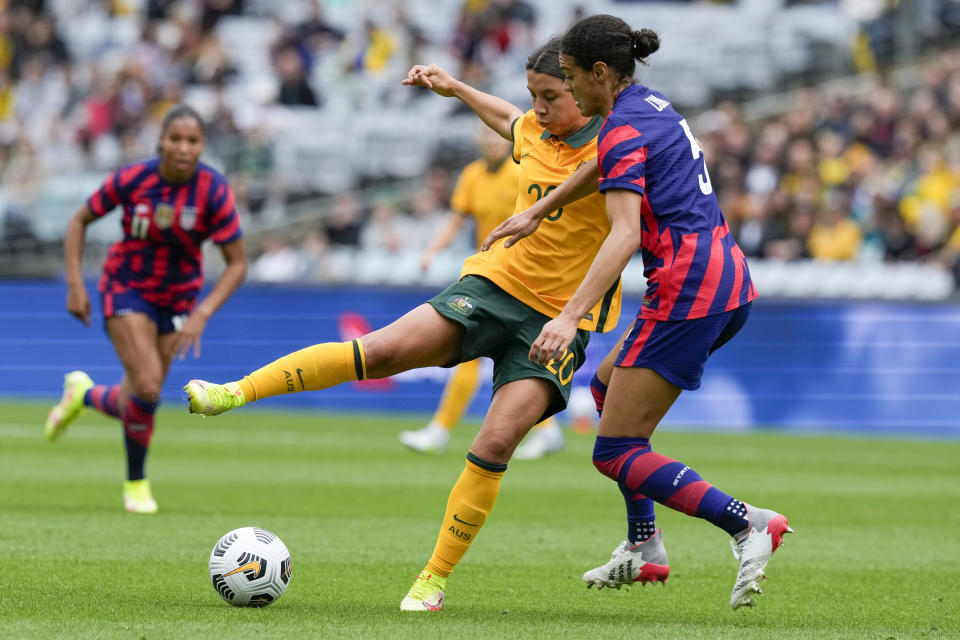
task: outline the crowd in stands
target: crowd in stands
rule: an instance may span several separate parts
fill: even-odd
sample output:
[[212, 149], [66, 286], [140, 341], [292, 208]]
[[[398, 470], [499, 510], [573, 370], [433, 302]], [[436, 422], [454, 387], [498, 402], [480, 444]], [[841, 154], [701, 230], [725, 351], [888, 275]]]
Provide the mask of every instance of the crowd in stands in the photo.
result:
[[724, 103], [698, 117], [696, 129], [710, 162], [713, 185], [740, 244], [748, 255], [784, 260], [798, 259], [882, 261], [937, 260], [957, 271], [960, 252], [960, 51], [954, 50], [927, 62], [922, 69], [922, 84], [906, 95], [898, 92], [879, 77], [863, 95], [811, 90], [802, 93], [788, 113], [758, 123], [746, 124], [736, 104]]
[[[266, 123], [265, 109], [316, 110], [324, 114], [369, 109], [417, 110], [430, 103], [429, 92], [400, 88], [398, 79], [411, 63], [438, 59], [475, 86], [489, 89], [504, 72], [516, 75], [521, 90], [524, 59], [541, 34], [542, 4], [532, 0], [455, 0], [447, 13], [453, 24], [435, 24], [423, 17], [436, 3], [366, 3], [368, 13], [350, 23], [341, 20], [344, 3], [309, 0], [281, 3], [288, 11], [272, 11], [274, 4], [249, 0], [0, 0], [0, 253], [16, 249], [31, 237], [32, 207], [50, 177], [77, 174], [104, 174], [118, 165], [152, 154], [162, 113], [175, 102], [195, 100], [207, 119], [207, 160], [225, 172], [234, 187], [244, 220], [267, 229], [251, 275], [264, 281], [350, 279], [355, 265], [342, 256], [355, 249], [391, 254], [418, 252], [444, 215], [453, 181], [468, 154], [440, 148], [431, 170], [414, 190], [394, 191], [374, 183], [320, 200], [318, 219], [305, 233], [284, 234], [282, 220], [290, 204], [315, 195], [292, 186], [278, 167], [276, 140]], [[741, 246], [751, 256], [780, 260], [935, 261], [960, 273], [960, 52], [948, 51], [925, 60], [921, 85], [906, 93], [881, 72], [868, 91], [805, 90], [788, 111], [759, 121], [747, 120], [744, 105], [730, 100], [688, 117], [708, 159], [712, 183]], [[256, 37], [247, 40], [232, 17], [258, 15]], [[577, 20], [584, 8], [566, 3], [565, 24]]]

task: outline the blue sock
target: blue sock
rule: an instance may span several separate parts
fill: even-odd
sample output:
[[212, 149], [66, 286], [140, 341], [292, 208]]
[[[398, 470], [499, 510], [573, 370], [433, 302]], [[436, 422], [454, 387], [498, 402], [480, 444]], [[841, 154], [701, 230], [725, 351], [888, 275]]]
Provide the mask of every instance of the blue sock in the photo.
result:
[[[624, 498], [626, 507], [628, 527], [627, 538], [632, 545], [642, 542], [654, 535], [656, 531], [655, 518], [655, 502], [651, 499], [636, 491], [629, 488], [622, 482], [618, 481], [618, 486]], [[643, 438], [614, 438], [598, 437], [596, 442], [593, 456], [595, 461], [609, 460], [623, 453], [625, 447], [629, 449], [649, 449], [649, 439]]]

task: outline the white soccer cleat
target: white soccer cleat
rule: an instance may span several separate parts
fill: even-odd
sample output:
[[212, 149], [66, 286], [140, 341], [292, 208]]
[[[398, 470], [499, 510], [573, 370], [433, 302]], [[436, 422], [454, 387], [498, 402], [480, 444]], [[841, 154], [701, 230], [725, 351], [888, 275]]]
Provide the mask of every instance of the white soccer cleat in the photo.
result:
[[527, 460], [538, 459], [550, 454], [557, 453], [564, 449], [565, 441], [561, 428], [555, 420], [551, 420], [551, 424], [543, 427], [533, 429], [527, 436], [525, 441], [516, 449], [512, 457], [518, 460]]
[[399, 441], [409, 449], [422, 453], [441, 455], [445, 452], [450, 440], [450, 432], [438, 423], [432, 421], [423, 429], [400, 432]]
[[84, 397], [86, 392], [95, 385], [90, 377], [83, 371], [78, 370], [67, 373], [64, 379], [63, 392], [60, 401], [49, 411], [44, 427], [44, 433], [47, 440], [53, 442], [59, 439], [71, 422], [83, 412], [84, 406]]
[[445, 578], [423, 571], [418, 576], [407, 595], [400, 604], [400, 611], [429, 612], [441, 611], [444, 603], [444, 591], [446, 582]]
[[628, 541], [621, 542], [612, 552], [610, 561], [601, 566], [586, 572], [583, 577], [588, 589], [595, 585], [601, 589], [605, 587], [619, 589], [625, 585], [630, 586], [638, 582], [644, 584], [651, 582], [665, 583], [670, 571], [668, 557], [662, 539], [662, 530], [658, 529], [655, 534], [643, 542], [633, 545]]
[[730, 606], [734, 611], [742, 606], [754, 606], [753, 594], [762, 594], [759, 583], [766, 579], [764, 570], [773, 553], [783, 544], [783, 536], [787, 533], [793, 533], [786, 517], [771, 510], [756, 508], [744, 503], [747, 511], [748, 527], [731, 541], [734, 555], [739, 563], [738, 573], [731, 597]]

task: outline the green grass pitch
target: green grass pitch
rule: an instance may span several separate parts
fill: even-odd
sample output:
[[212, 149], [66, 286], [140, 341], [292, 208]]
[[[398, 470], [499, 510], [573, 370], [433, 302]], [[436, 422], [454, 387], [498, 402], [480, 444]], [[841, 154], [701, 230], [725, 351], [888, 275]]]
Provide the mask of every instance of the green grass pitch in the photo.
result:
[[[491, 518], [448, 584], [446, 608], [438, 614], [401, 614], [398, 603], [432, 550], [444, 505], [477, 425], [462, 426], [445, 457], [425, 457], [402, 450], [395, 437], [401, 429], [421, 426], [419, 418], [268, 412], [268, 405], [205, 420], [171, 408], [161, 411], [148, 469], [161, 510], [156, 516], [132, 516], [121, 511], [122, 447], [119, 425], [88, 411], [55, 446], [42, 440], [43, 405], [0, 403], [0, 635], [4, 638], [581, 638], [960, 638], [960, 443], [793, 436], [777, 434], [710, 435], [661, 428], [655, 448], [690, 465], [718, 487], [742, 499], [787, 513], [796, 532], [771, 561], [759, 607], [731, 612], [727, 606], [736, 568], [725, 534], [706, 523], [662, 508], [658, 511], [673, 569], [667, 586], [588, 592], [579, 576], [604, 560], [626, 532], [620, 493], [589, 463], [593, 437], [572, 434], [566, 452], [541, 461], [511, 463]], [[284, 539], [293, 556], [293, 577], [286, 595], [266, 609], [235, 609], [220, 600], [208, 581], [206, 562], [212, 546], [224, 532], [246, 524], [268, 528]]]

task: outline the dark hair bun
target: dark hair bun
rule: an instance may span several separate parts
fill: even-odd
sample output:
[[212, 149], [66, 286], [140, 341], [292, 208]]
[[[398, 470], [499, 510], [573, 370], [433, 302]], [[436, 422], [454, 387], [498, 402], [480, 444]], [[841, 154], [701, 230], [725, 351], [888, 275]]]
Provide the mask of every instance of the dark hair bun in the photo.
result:
[[659, 49], [660, 43], [659, 36], [655, 31], [648, 29], [640, 29], [642, 30], [632, 32], [633, 54], [636, 59], [642, 60], [655, 52]]

